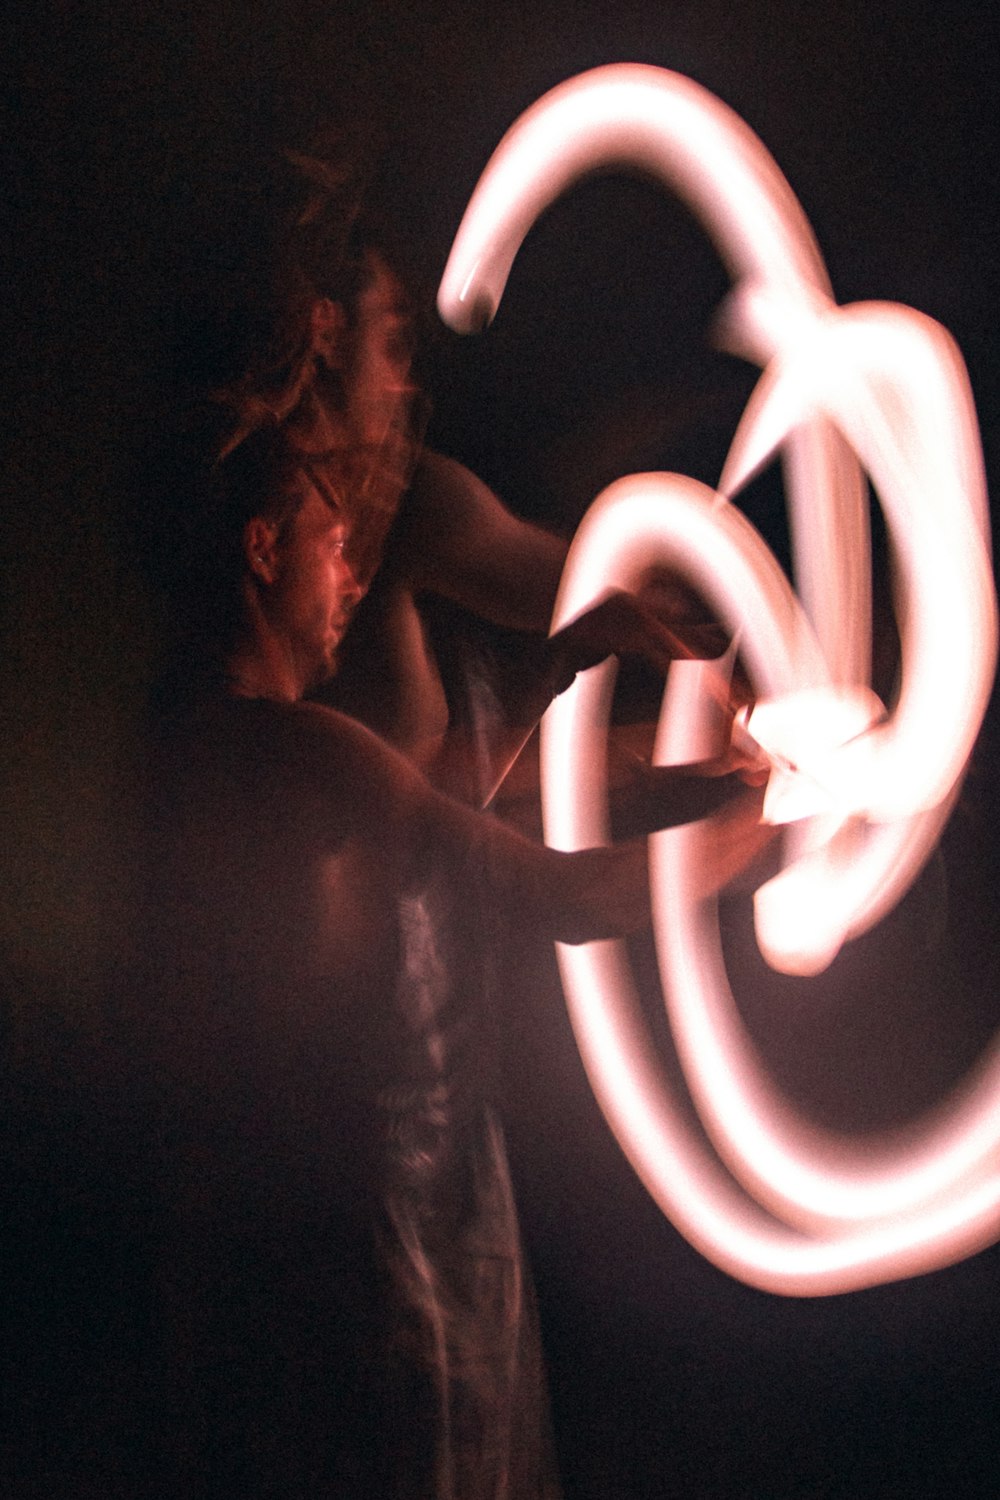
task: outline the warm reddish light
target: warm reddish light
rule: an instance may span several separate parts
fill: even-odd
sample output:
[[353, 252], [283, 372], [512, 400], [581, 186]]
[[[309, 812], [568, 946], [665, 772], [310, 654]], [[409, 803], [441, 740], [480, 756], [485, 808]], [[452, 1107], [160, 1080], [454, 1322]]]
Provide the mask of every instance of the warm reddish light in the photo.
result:
[[[731, 346], [764, 365], [764, 374], [736, 434], [717, 492], [679, 475], [640, 475], [619, 481], [595, 500], [571, 549], [552, 627], [558, 629], [610, 586], [632, 588], [652, 561], [676, 569], [708, 597], [738, 640], [760, 698], [744, 727], [767, 750], [776, 768], [765, 809], [772, 820], [792, 822], [783, 872], [756, 892], [755, 917], [760, 947], [773, 966], [805, 975], [828, 965], [843, 942], [874, 923], [903, 892], [927, 857], [950, 809], [985, 708], [995, 668], [997, 632], [984, 479], [972, 398], [959, 353], [944, 329], [912, 310], [887, 304], [836, 307], [812, 235], [790, 189], [765, 149], [728, 108], [688, 80], [650, 68], [621, 66], [588, 73], [545, 96], [506, 135], [473, 195], [446, 269], [438, 304], [452, 326], [470, 328], [496, 310], [515, 252], [538, 212], [584, 170], [613, 160], [644, 166], [681, 194], [702, 220], [737, 281], [725, 321]], [[779, 1096], [745, 1035], [723, 968], [715, 902], [698, 896], [699, 827], [655, 835], [650, 853], [656, 934], [668, 1014], [687, 1082], [717, 1157], [690, 1126], [658, 1073], [619, 944], [559, 949], [560, 966], [577, 1037], [596, 1095], [637, 1170], [668, 1216], [713, 1261], [751, 1284], [793, 1295], [837, 1292], [942, 1266], [1000, 1237], [1000, 1057], [991, 1059], [961, 1097], [891, 1149], [869, 1141], [861, 1148], [814, 1129]], [[543, 729], [543, 784], [547, 838], [568, 850], [608, 839], [603, 745], [614, 667], [591, 670], [551, 708]], [[889, 712], [870, 689], [870, 566], [862, 466], [873, 482], [893, 541], [902, 657], [899, 696]], [[788, 479], [798, 596], [759, 536], [727, 499], [778, 451]], [[708, 699], [668, 684], [655, 758], [667, 764], [708, 731], [699, 718]]]

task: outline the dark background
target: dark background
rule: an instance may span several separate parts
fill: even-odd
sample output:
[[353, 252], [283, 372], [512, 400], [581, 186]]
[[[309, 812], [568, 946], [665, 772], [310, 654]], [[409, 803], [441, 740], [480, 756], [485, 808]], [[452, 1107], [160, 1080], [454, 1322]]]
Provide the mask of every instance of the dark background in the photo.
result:
[[[158, 625], [127, 548], [130, 475], [154, 391], [169, 306], [193, 291], [189, 243], [211, 241], [221, 184], [324, 117], [361, 122], [382, 147], [376, 193], [411, 284], [429, 299], [475, 179], [503, 131], [543, 90], [589, 66], [624, 59], [687, 72], [735, 108], [771, 149], [813, 223], [840, 301], [889, 297], [933, 314], [956, 335], [970, 369], [990, 478], [997, 466], [997, 26], [983, 6], [770, 3], [517, 4], [184, 3], [163, 9], [143, 0], [133, 6], [39, 7], [0, 39], [12, 86], [2, 140], [7, 230], [5, 373], [9, 378], [4, 510], [0, 531], [2, 730], [0, 925], [7, 1076], [25, 1118], [67, 1111], [83, 1039], [102, 1027], [102, 997], [128, 949], [134, 736]], [[785, 1301], [743, 1288], [697, 1257], [648, 1202], [596, 1112], [579, 1069], [547, 954], [514, 957], [509, 1129], [527, 1236], [536, 1269], [567, 1494], [572, 1497], [916, 1497], [1000, 1494], [1000, 1462], [995, 1460], [997, 1251], [908, 1283], [832, 1300]], [[545, 216], [524, 246], [494, 328], [472, 341], [427, 327], [421, 372], [434, 403], [431, 439], [487, 478], [516, 510], [568, 532], [599, 485], [629, 469], [663, 467], [714, 479], [753, 375], [706, 343], [727, 280], [699, 229], [661, 190], [620, 176], [583, 183]], [[788, 1093], [824, 1123], [850, 1130], [895, 1125], [931, 1102], [976, 1059], [995, 1026], [996, 714], [992, 712], [941, 851], [898, 911], [809, 986], [775, 979], [752, 953], [741, 909], [731, 911], [731, 972], [749, 1024]], [[778, 492], [765, 481], [744, 502], [777, 551], [786, 549]]]

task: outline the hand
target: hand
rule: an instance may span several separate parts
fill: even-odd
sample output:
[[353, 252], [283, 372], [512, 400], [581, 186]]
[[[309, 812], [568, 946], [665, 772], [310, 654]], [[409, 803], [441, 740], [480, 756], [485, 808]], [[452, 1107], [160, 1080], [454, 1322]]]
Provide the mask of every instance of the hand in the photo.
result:
[[[643, 754], [634, 752], [613, 735], [609, 743], [609, 805], [615, 838], [630, 838], [662, 828], [708, 818], [737, 801], [745, 801], [748, 787], [754, 791], [758, 803], [771, 768], [751, 739], [735, 737], [716, 756], [678, 766], [652, 766]], [[732, 730], [731, 710], [728, 729]]]
[[593, 666], [610, 656], [634, 655], [647, 661], [664, 675], [673, 660], [697, 658], [719, 654], [718, 633], [711, 626], [711, 638], [707, 635], [705, 626], [670, 616], [670, 623], [639, 598], [623, 591], [613, 591], [550, 638], [549, 650], [558, 692], [562, 691], [578, 672]]
[[688, 773], [710, 778], [731, 775], [748, 787], [757, 788], [766, 786], [773, 764], [756, 743], [735, 721], [730, 710], [730, 739], [728, 745], [720, 754], [709, 760], [691, 763], [683, 768]]

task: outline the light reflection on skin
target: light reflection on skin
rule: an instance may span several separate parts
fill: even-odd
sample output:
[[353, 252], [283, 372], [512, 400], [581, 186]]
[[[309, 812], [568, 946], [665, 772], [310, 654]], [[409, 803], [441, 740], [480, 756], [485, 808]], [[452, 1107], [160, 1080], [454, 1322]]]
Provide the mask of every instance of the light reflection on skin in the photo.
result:
[[[755, 894], [757, 941], [774, 968], [814, 974], [898, 900], [926, 860], [952, 805], [984, 711], [995, 670], [997, 633], [984, 476], [973, 404], [961, 358], [946, 331], [913, 310], [884, 303], [837, 308], [808, 223], [772, 158], [737, 116], [691, 81], [648, 67], [618, 66], [583, 75], [546, 95], [508, 131], [479, 182], [456, 238], [438, 296], [445, 321], [468, 332], [495, 313], [516, 250], [539, 212], [585, 170], [615, 162], [652, 170], [697, 213], [737, 282], [722, 323], [728, 345], [765, 368], [736, 434], [717, 492], [679, 475], [639, 475], [617, 482], [594, 502], [571, 549], [552, 625], [557, 630], [609, 587], [634, 587], [651, 563], [675, 569], [706, 596], [738, 640], [759, 701], [741, 728], [764, 746], [774, 766], [765, 815], [789, 828], [783, 871]], [[699, 825], [658, 834], [650, 841], [654, 920], [667, 1009], [679, 1058], [711, 1146], [692, 1127], [660, 1075], [620, 944], [559, 949], [561, 972], [581, 1052], [598, 1099], [640, 1176], [668, 1216], [704, 1254], [735, 1276], [766, 1289], [796, 1296], [839, 1292], [944, 1266], [1000, 1237], [1000, 1048], [987, 1058], [970, 1084], [901, 1142], [851, 1144], [802, 1120], [774, 1088], [742, 1027], [722, 962], [716, 899], [699, 898]], [[605, 739], [614, 665], [592, 669], [552, 706], [543, 728], [543, 790], [548, 842], [568, 850], [607, 840]], [[893, 545], [902, 665], [897, 699], [887, 710], [870, 690], [870, 564], [863, 466], [879, 496]], [[757, 533], [728, 501], [776, 452], [782, 454], [789, 496], [798, 596]], [[706, 733], [699, 697], [667, 685], [655, 759], [679, 762]]]

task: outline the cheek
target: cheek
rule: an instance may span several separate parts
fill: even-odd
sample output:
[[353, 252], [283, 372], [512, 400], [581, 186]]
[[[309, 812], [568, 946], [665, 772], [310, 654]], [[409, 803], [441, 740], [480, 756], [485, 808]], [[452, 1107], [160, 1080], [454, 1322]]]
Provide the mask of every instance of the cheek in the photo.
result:
[[324, 616], [328, 617], [340, 608], [343, 596], [343, 582], [342, 569], [340, 563], [334, 563], [324, 569], [321, 588], [317, 592], [317, 606]]

